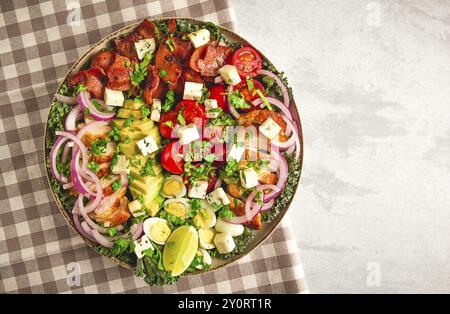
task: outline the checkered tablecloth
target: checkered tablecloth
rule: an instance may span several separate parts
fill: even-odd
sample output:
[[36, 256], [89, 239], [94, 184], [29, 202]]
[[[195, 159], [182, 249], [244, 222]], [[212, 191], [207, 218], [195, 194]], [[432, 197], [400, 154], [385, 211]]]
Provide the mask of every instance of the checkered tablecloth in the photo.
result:
[[[139, 19], [166, 16], [187, 16], [208, 20], [235, 29], [235, 17], [230, 0], [194, 0], [150, 1], [146, 0], [68, 1], [1, 0], [0, 7], [0, 171], [0, 292], [45, 293], [118, 293], [126, 292], [151, 293], [183, 292], [188, 293], [286, 293], [306, 292], [306, 286], [295, 240], [286, 219], [260, 247], [239, 261], [225, 268], [205, 274], [185, 277], [175, 285], [150, 288], [139, 278], [134, 277], [132, 273], [103, 257], [87, 246], [69, 227], [53, 201], [46, 181], [43, 148], [44, 122], [48, 113], [52, 95], [71, 65], [93, 44], [110, 33]], [[72, 276], [78, 272], [81, 276], [79, 282]]]

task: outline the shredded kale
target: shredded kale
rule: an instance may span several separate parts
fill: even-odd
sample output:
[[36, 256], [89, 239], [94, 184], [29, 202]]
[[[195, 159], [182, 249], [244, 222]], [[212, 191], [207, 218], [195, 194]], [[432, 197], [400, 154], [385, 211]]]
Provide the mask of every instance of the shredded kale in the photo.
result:
[[247, 227], [244, 227], [244, 231], [243, 234], [237, 237], [234, 237], [234, 239], [236, 246], [234, 250], [232, 252], [224, 254], [219, 253], [216, 248], [215, 248], [210, 251], [210, 255], [215, 258], [223, 259], [227, 259], [241, 254], [244, 253], [248, 246], [250, 242], [254, 239], [254, 235], [251, 229]]
[[[277, 75], [286, 87], [288, 91], [289, 97], [291, 98], [293, 97], [293, 93], [292, 89], [289, 85], [288, 81], [284, 74], [284, 72], [280, 72], [276, 69], [272, 63], [267, 60], [263, 60], [263, 67], [268, 70]], [[280, 87], [275, 83], [274, 79], [268, 77], [264, 77], [262, 80], [265, 85], [266, 93], [268, 94], [273, 93], [279, 97], [282, 97], [282, 93]]]
[[262, 218], [261, 216], [263, 222], [269, 222], [275, 219], [279, 212], [286, 207], [294, 195], [301, 173], [301, 161], [295, 159], [295, 154], [285, 154], [286, 162], [287, 160], [289, 170], [289, 174], [287, 182], [285, 187], [283, 191], [275, 200], [274, 204], [270, 210], [262, 212]]
[[71, 108], [67, 104], [55, 101], [51, 104], [51, 108], [49, 114], [48, 121], [47, 125], [49, 138], [47, 142], [47, 148], [51, 149], [56, 138], [55, 134], [54, 136], [55, 131], [59, 131], [64, 129], [65, 115], [69, 112]]
[[160, 269], [159, 265], [159, 261], [157, 257], [152, 257], [145, 255], [142, 259], [138, 259], [137, 264], [134, 270], [134, 274], [139, 277], [144, 277], [144, 281], [151, 286], [159, 286], [163, 285], [172, 284], [179, 280], [180, 276], [173, 277], [170, 272]]

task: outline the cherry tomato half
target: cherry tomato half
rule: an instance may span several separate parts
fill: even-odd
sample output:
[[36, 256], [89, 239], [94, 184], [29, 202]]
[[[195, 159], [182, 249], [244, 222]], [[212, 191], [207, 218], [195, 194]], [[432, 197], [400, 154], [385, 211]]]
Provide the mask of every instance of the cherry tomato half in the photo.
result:
[[234, 53], [231, 62], [237, 69], [239, 73], [242, 78], [249, 76], [253, 77], [257, 75], [256, 72], [262, 68], [262, 59], [258, 52], [254, 48], [247, 46], [237, 49]]
[[249, 90], [247, 83], [247, 79], [243, 80], [235, 86], [235, 90], [237, 90], [242, 93], [244, 97], [247, 102], [250, 102], [256, 99], [260, 98], [260, 97], [256, 92], [257, 88], [258, 89], [265, 95], [265, 89], [263, 85], [257, 80], [252, 78], [253, 86], [252, 90]]
[[173, 174], [182, 174], [184, 171], [184, 161], [181, 154], [182, 148], [178, 141], [173, 141], [166, 145], [163, 149], [161, 155], [161, 165], [169, 172]]
[[214, 85], [216, 86], [212, 86], [209, 90], [210, 94], [209, 98], [211, 99], [215, 99], [217, 101], [218, 107], [220, 107], [223, 111], [227, 112], [228, 111], [227, 98], [227, 94], [225, 85]]
[[167, 139], [176, 138], [175, 132], [173, 132], [173, 128], [178, 124], [177, 118], [178, 116], [178, 112], [172, 111], [168, 111], [170, 112], [163, 113], [161, 116], [159, 124], [159, 130], [162, 136]]
[[206, 123], [206, 117], [205, 110], [203, 105], [193, 100], [183, 100], [179, 102], [175, 108], [175, 111], [180, 112], [182, 109], [181, 113], [185, 120], [186, 124], [190, 124], [196, 122], [195, 119], [200, 119], [203, 127]]

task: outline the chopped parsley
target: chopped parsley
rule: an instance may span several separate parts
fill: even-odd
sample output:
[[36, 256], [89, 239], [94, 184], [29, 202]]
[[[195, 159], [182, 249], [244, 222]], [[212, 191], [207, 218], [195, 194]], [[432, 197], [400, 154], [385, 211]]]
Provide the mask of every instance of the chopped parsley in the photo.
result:
[[150, 114], [150, 109], [145, 105], [144, 104], [141, 108], [141, 112], [143, 117], [143, 119], [148, 119], [148, 118]]
[[173, 126], [174, 126], [172, 121], [168, 121], [164, 122], [165, 125], [169, 127], [173, 128]]
[[166, 70], [162, 69], [160, 70], [159, 71], [159, 76], [162, 78], [166, 77], [168, 74], [168, 72]]
[[173, 90], [171, 90], [167, 92], [165, 101], [161, 108], [163, 112], [165, 112], [170, 111], [175, 102], [175, 95]]
[[269, 110], [273, 111], [273, 109], [269, 102], [262, 92], [260, 91], [262, 90], [256, 89], [256, 92], [260, 98], [261, 98], [263, 102]]
[[153, 168], [154, 160], [152, 159], [148, 159], [145, 164], [143, 168], [140, 173], [142, 177], [149, 176], [156, 176], [156, 174]]
[[250, 106], [246, 101], [242, 93], [236, 90], [237, 91], [234, 91], [230, 94], [228, 95], [228, 99], [231, 105], [236, 109], [246, 109], [250, 108]]
[[252, 91], [254, 89], [254, 85], [252, 77], [248, 76], [247, 75], [246, 80], [247, 86], [249, 91]]
[[130, 116], [124, 121], [123, 125], [124, 127], [128, 127], [130, 126], [134, 123], [135, 119], [136, 118], [132, 115]]
[[228, 113], [226, 112], [221, 112], [217, 118], [214, 118], [209, 121], [208, 125], [213, 126], [235, 126], [237, 123], [235, 119]]
[[228, 206], [222, 206], [220, 210], [218, 212], [219, 217], [223, 219], [224, 218], [230, 218], [234, 216], [233, 210], [232, 212]]
[[99, 166], [97, 162], [94, 160], [92, 161], [90, 161], [87, 165], [88, 168], [92, 170], [96, 175], [99, 169]]
[[88, 88], [84, 85], [82, 84], [78, 84], [80, 85], [77, 85], [74, 89], [73, 95], [77, 95], [79, 93], [83, 91], [86, 91], [87, 89]]
[[142, 61], [138, 64], [136, 62], [134, 69], [134, 70], [130, 75], [132, 85], [136, 87], [137, 86], [144, 80], [147, 75], [148, 69], [147, 71], [147, 67], [151, 60], [153, 56], [150, 52], [147, 52], [144, 57]]
[[184, 118], [183, 114], [182, 114], [184, 110], [182, 110], [184, 109], [180, 110], [177, 116], [177, 120], [181, 125], [185, 126], [186, 124], [185, 118]]
[[91, 145], [91, 153], [97, 156], [101, 155], [106, 152], [106, 147], [107, 143], [106, 139], [102, 138], [99, 139], [94, 141], [93, 141]]
[[127, 135], [124, 140], [123, 142], [126, 144], [129, 144], [131, 141], [131, 137]]
[[176, 48], [176, 46], [173, 40], [171, 39], [167, 39], [165, 42], [171, 51], [172, 53]]
[[112, 228], [109, 228], [108, 227], [107, 232], [110, 237], [114, 237], [117, 233], [117, 229], [114, 227], [110, 227]]
[[114, 181], [111, 185], [112, 190], [115, 192], [121, 187], [121, 182], [119, 181]]
[[120, 141], [120, 136], [119, 129], [117, 127], [113, 127], [109, 133], [109, 135], [112, 139], [114, 141]]

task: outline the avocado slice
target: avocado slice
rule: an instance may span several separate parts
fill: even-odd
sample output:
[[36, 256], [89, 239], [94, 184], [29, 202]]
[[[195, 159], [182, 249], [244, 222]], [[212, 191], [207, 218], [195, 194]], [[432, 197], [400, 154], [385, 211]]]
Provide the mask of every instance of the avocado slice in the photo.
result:
[[144, 106], [144, 102], [142, 101], [138, 101], [130, 99], [126, 99], [123, 104], [123, 108], [128, 109], [135, 110], [139, 110]]
[[120, 142], [118, 145], [118, 147], [121, 153], [122, 153], [125, 155], [132, 155], [140, 153], [140, 151], [137, 145], [135, 140], [131, 140], [131, 142], [126, 144], [127, 143]]
[[128, 118], [132, 116], [137, 119], [141, 119], [143, 116], [141, 111], [139, 110], [134, 110], [122, 108], [118, 110], [117, 115], [118, 118], [124, 118], [124, 119]]
[[148, 135], [146, 133], [137, 130], [133, 131], [132, 130], [128, 128], [123, 128], [125, 129], [120, 129], [119, 134], [122, 142], [125, 141], [126, 138], [130, 138], [132, 140], [139, 140], [144, 138]]
[[[155, 197], [160, 194], [159, 193], [162, 186], [162, 182], [164, 177], [160, 174], [161, 175], [153, 176], [149, 176], [151, 179], [149, 183], [145, 183], [143, 182], [137, 178], [130, 183], [129, 185], [134, 188], [142, 194], [144, 194], [150, 196]], [[140, 175], [138, 177], [142, 178]]]

